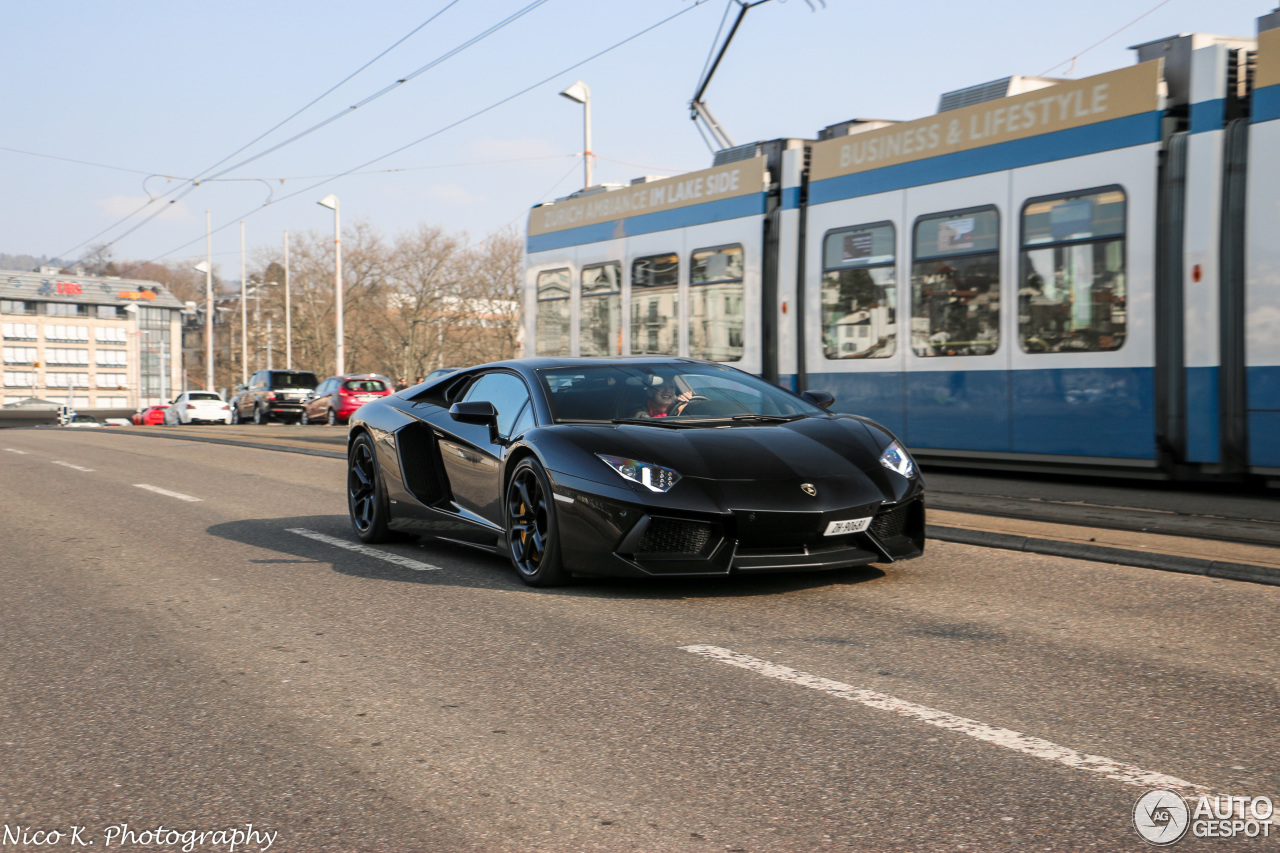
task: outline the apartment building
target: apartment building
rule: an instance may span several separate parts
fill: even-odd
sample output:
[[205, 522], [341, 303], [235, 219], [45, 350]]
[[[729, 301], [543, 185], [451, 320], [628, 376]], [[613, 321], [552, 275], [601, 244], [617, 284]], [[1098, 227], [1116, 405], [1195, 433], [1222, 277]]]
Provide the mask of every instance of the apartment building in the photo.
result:
[[170, 400], [181, 387], [182, 365], [180, 314], [185, 305], [159, 283], [113, 277], [67, 275], [52, 267], [35, 272], [0, 271], [0, 316], [3, 381], [0, 404], [8, 405], [35, 397], [82, 409], [138, 408]]

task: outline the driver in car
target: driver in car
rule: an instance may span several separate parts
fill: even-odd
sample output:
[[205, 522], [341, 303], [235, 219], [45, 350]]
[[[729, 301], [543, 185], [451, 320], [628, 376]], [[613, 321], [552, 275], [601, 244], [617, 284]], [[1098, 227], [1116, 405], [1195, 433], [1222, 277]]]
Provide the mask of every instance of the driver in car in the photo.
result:
[[660, 376], [653, 376], [647, 388], [647, 398], [645, 407], [637, 411], [633, 416], [637, 418], [658, 418], [679, 415], [681, 411], [692, 395], [688, 393], [681, 395], [677, 395], [677, 391], [673, 381]]

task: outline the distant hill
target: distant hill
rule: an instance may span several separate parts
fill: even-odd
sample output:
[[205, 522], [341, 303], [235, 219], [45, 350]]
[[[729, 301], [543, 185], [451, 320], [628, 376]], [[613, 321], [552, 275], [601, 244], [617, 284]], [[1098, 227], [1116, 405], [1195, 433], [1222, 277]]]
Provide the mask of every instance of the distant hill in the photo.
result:
[[29, 255], [0, 253], [0, 269], [19, 271], [35, 271], [44, 266], [64, 266], [62, 261], [44, 256], [33, 256]]

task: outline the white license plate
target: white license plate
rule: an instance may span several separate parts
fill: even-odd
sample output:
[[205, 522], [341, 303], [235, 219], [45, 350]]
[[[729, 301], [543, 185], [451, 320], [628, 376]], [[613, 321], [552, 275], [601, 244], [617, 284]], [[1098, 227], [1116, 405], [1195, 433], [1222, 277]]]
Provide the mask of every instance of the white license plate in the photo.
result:
[[872, 520], [871, 516], [864, 518], [830, 522], [824, 533], [825, 536], [843, 535], [863, 532], [867, 530]]

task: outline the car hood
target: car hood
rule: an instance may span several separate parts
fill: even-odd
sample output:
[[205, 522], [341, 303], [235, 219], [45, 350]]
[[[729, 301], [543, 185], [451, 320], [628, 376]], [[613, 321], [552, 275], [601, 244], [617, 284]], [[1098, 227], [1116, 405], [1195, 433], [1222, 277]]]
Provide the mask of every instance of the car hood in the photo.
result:
[[[887, 470], [878, 459], [893, 438], [887, 433], [854, 418], [814, 417], [780, 424], [674, 428], [640, 425], [560, 425], [554, 429], [585, 453], [619, 456], [669, 467], [684, 477], [705, 483], [700, 488], [726, 506], [775, 507], [781, 509], [820, 509], [843, 504], [902, 499], [919, 485]], [[591, 479], [612, 484], [614, 473], [604, 464], [588, 466]], [[805, 484], [816, 487], [816, 500], [800, 488]]]
[[826, 477], [864, 473], [879, 466], [878, 457], [891, 439], [882, 433], [875, 434], [859, 420], [840, 418], [806, 418], [787, 423], [675, 428], [625, 424], [614, 426], [566, 426], [574, 431], [573, 442], [588, 452], [621, 456], [671, 467], [686, 476], [719, 480], [788, 481], [798, 477]]

